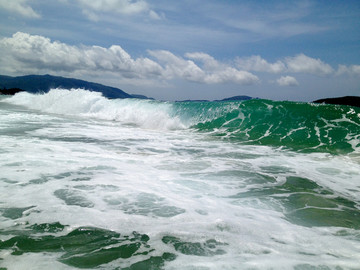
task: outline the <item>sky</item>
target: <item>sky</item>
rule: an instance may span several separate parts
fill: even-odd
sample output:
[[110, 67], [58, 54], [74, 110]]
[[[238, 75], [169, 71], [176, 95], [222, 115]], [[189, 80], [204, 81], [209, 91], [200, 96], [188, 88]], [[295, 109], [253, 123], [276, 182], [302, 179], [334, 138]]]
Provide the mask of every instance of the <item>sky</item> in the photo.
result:
[[140, 94], [162, 100], [206, 99], [212, 100], [241, 95], [277, 100], [310, 101], [321, 98], [349, 95], [360, 96], [360, 0], [301, 0], [295, 1], [257, 0], [184, 0], [180, 1], [170, 0], [0, 0], [0, 74], [12, 76], [35, 74], [49, 74], [86, 80], [120, 88], [129, 94]]

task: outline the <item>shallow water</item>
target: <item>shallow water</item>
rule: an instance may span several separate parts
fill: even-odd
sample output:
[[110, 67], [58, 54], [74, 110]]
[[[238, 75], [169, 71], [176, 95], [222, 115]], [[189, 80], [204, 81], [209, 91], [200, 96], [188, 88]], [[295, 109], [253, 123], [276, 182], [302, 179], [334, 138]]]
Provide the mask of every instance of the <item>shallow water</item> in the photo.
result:
[[[323, 143], [308, 142], [301, 150], [294, 142], [295, 136], [280, 141], [270, 129], [258, 129], [263, 135], [256, 135], [254, 121], [244, 126], [249, 117], [243, 118], [234, 108], [245, 114], [252, 112], [242, 110], [246, 103], [211, 104], [206, 103], [182, 104], [132, 100], [107, 100], [95, 93], [80, 90], [75, 91], [54, 90], [42, 96], [35, 96], [25, 93], [0, 100], [0, 221], [0, 268], [13, 269], [97, 269], [358, 269], [360, 265], [360, 166], [357, 141], [360, 133], [358, 113], [343, 106], [339, 115], [326, 120], [323, 112], [316, 117], [337, 131], [337, 145], [324, 125], [315, 134]], [[280, 104], [289, 110], [288, 115], [300, 114], [299, 108], [295, 113], [288, 105]], [[348, 125], [348, 134], [340, 134], [345, 127], [342, 123]], [[281, 136], [295, 134], [287, 129]], [[254, 101], [274, 106], [270, 101]], [[229, 111], [236, 116], [229, 119]], [[228, 118], [220, 121], [215, 125], [216, 119]], [[306, 109], [314, 107], [304, 103]]]

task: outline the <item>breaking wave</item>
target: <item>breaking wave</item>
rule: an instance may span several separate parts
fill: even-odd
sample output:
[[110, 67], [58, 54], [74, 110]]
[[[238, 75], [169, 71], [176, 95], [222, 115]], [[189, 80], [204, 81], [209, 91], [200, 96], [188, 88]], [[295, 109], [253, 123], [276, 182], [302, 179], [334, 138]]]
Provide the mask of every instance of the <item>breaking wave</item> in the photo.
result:
[[294, 150], [305, 151], [318, 151], [334, 153], [347, 153], [360, 150], [360, 109], [346, 106], [340, 106], [254, 99], [247, 101], [215, 102], [165, 102], [149, 100], [131, 99], [107, 99], [99, 93], [78, 89], [67, 90], [61, 89], [54, 89], [49, 92], [41, 95], [37, 95], [26, 93], [20, 93], [5, 100], [8, 102], [43, 112], [78, 116], [106, 120], [116, 121], [121, 123], [150, 129], [173, 130], [190, 128], [199, 132], [206, 133], [218, 138], [249, 144], [258, 144], [289, 148]]

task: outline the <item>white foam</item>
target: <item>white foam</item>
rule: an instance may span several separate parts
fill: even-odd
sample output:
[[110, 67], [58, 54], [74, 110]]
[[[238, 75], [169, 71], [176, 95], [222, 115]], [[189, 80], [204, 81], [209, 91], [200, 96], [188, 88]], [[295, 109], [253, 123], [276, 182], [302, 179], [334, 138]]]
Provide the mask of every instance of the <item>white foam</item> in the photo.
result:
[[118, 99], [110, 100], [105, 98], [98, 92], [93, 92], [81, 89], [73, 89], [69, 90], [63, 89], [51, 89], [48, 93], [35, 95], [24, 92], [19, 93], [10, 98], [6, 99], [6, 102], [18, 105], [27, 106], [25, 107], [43, 112], [67, 115], [71, 115], [95, 118], [105, 120], [113, 120], [125, 124], [135, 125], [151, 129], [181, 129], [185, 127], [177, 117], [171, 116], [171, 105], [167, 103], [154, 101], [134, 99]]

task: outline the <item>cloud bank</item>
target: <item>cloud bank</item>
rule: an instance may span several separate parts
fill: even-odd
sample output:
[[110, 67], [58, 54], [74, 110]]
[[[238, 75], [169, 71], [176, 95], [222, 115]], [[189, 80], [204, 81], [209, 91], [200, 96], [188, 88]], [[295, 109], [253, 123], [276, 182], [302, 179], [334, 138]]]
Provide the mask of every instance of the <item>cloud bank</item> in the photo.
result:
[[284, 74], [275, 82], [280, 86], [296, 86], [300, 83], [292, 76], [287, 75], [299, 73], [321, 76], [350, 74], [355, 76], [360, 75], [360, 65], [347, 66], [339, 65], [337, 72], [328, 64], [320, 60], [301, 54], [271, 63], [259, 56], [252, 56], [244, 58], [237, 57], [233, 61], [221, 62], [210, 55], [202, 52], [186, 53], [182, 56], [178, 56], [167, 50], [147, 50], [148, 57], [142, 57], [134, 58], [119, 45], [113, 45], [107, 48], [99, 46], [73, 46], [57, 41], [52, 41], [48, 38], [43, 36], [17, 32], [12, 37], [0, 39], [0, 53], [1, 61], [0, 72], [6, 74], [53, 73], [67, 76], [106, 75], [125, 81], [137, 84], [141, 82], [165, 82], [173, 80], [178, 80], [206, 84], [220, 84], [229, 83], [241, 85], [248, 85], [257, 84], [262, 81], [253, 72], [276, 74]]
[[[251, 84], [260, 80], [257, 77], [249, 72], [240, 70], [228, 65], [220, 63], [207, 54], [187, 54], [188, 59], [175, 55], [168, 51], [148, 51], [149, 55], [153, 57], [155, 61], [147, 57], [132, 58], [120, 45], [113, 45], [108, 48], [97, 46], [72, 46], [56, 41], [52, 41], [48, 38], [37, 35], [31, 35], [26, 33], [18, 32], [11, 37], [0, 40], [0, 54], [3, 60], [7, 64], [2, 67], [2, 72], [11, 73], [18, 71], [25, 73], [58, 72], [71, 75], [74, 71], [80, 74], [104, 72], [113, 74], [121, 78], [133, 79], [160, 80], [182, 79], [186, 81], [211, 84], [226, 83]], [[201, 66], [197, 65], [194, 61], [188, 58], [200, 60], [204, 64]]]
[[149, 74], [161, 75], [162, 70], [161, 66], [148, 58], [144, 58], [132, 59], [130, 55], [118, 45], [114, 45], [108, 48], [97, 46], [72, 46], [56, 41], [52, 41], [46, 37], [18, 32], [10, 38], [5, 38], [0, 41], [0, 46], [2, 50], [2, 57], [6, 58], [10, 68], [36, 72], [47, 71], [61, 71], [70, 73], [76, 71], [85, 72], [89, 71], [108, 72], [118, 73], [125, 77], [140, 78]]

